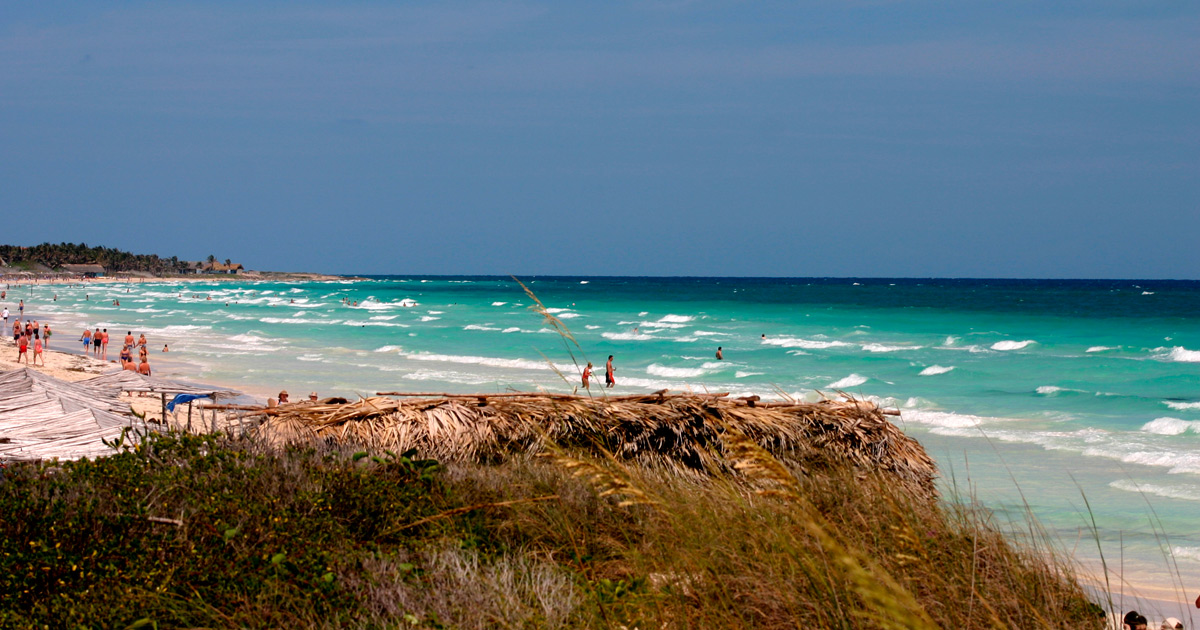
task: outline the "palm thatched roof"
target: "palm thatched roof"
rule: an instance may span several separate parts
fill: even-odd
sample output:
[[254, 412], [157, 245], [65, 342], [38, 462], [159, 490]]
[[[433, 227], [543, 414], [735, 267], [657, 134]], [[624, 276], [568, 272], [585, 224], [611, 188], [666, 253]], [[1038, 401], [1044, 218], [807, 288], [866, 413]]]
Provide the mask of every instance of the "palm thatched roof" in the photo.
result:
[[847, 464], [860, 471], [883, 472], [916, 489], [932, 494], [936, 465], [920, 445], [885, 418], [883, 411], [870, 402], [852, 400], [842, 401], [761, 403], [753, 399], [730, 399], [722, 395], [674, 394], [659, 393], [598, 399], [581, 396], [538, 394], [459, 395], [399, 400], [378, 396], [344, 404], [296, 403], [260, 411], [268, 417], [259, 430], [269, 439], [335, 439], [375, 448], [401, 451], [416, 449], [423, 457], [459, 461], [492, 461], [516, 454], [540, 452], [549, 441], [564, 447], [602, 448], [618, 458], [655, 466], [702, 471], [731, 469], [722, 437], [732, 431], [749, 437], [777, 458], [804, 471]]
[[133, 427], [145, 433], [147, 426], [131, 414], [129, 405], [119, 400], [120, 390], [58, 379], [30, 368], [0, 372], [0, 460], [72, 459], [109, 455], [115, 452], [105, 442], [118, 438], [124, 428]]
[[186, 384], [158, 377], [144, 375], [128, 370], [121, 370], [79, 381], [83, 385], [127, 392], [145, 392], [175, 394], [194, 394], [211, 396], [215, 399], [219, 397], [238, 397], [238, 392], [221, 388], [201, 387]]

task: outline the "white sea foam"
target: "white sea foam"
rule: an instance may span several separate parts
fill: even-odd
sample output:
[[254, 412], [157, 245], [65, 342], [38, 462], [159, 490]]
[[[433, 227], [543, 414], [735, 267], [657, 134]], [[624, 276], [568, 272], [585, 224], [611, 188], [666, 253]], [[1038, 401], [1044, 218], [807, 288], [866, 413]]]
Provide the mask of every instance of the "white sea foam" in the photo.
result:
[[1189, 350], [1181, 346], [1177, 346], [1169, 349], [1163, 348], [1156, 349], [1166, 353], [1159, 355], [1159, 358], [1175, 362], [1184, 362], [1193, 363], [1200, 362], [1200, 351]]
[[1148, 291], [1144, 291], [1140, 294], [1143, 295], [1154, 295], [1155, 292]]
[[399, 306], [405, 308], [410, 308], [418, 306], [419, 304], [416, 300], [409, 298], [405, 298], [395, 303]]
[[500, 328], [484, 325], [475, 324], [471, 324], [463, 327], [464, 330], [491, 331], [501, 330]]
[[435, 316], [425, 315], [420, 318], [420, 321], [423, 322], [435, 321], [441, 319], [441, 318]]
[[373, 321], [351, 320], [341, 321], [341, 325], [365, 327], [363, 326], [384, 327], [393, 327], [406, 328], [411, 327], [407, 324], [393, 322]]
[[569, 312], [570, 309], [566, 308], [545, 308], [546, 312], [553, 314], [558, 314], [562, 313]]
[[999, 351], [1004, 351], [1019, 350], [1037, 342], [1033, 340], [1016, 341], [1010, 340], [1005, 340], [992, 344], [991, 349]]
[[376, 349], [374, 352], [393, 352], [401, 350], [402, 348], [401, 346], [393, 345], [386, 345]]
[[1140, 430], [1160, 435], [1179, 435], [1189, 431], [1200, 433], [1200, 421], [1190, 421], [1169, 417], [1161, 417], [1144, 424]]
[[648, 311], [641, 311], [643, 312], [639, 312], [638, 315], [640, 317], [646, 317], [644, 316], [648, 315]]
[[691, 368], [669, 367], [654, 363], [646, 368], [646, 372], [650, 375], [673, 378], [693, 378], [702, 376], [710, 371], [703, 368]]
[[613, 340], [633, 340], [642, 341], [656, 339], [652, 335], [644, 333], [622, 333], [607, 332], [602, 333], [602, 337]]
[[735, 372], [735, 378], [746, 378], [752, 376], [763, 375], [764, 373], [758, 372], [740, 371], [740, 370]]
[[377, 320], [381, 321], [392, 320], [398, 317], [398, 315], [380, 315], [378, 316], [373, 316], [369, 318], [372, 320]]
[[598, 325], [594, 325], [588, 324], [590, 325], [585, 325], [585, 328], [589, 330], [593, 330], [601, 328], [602, 327]]
[[929, 410], [915, 409], [911, 410], [902, 410], [901, 415], [902, 419], [907, 422], [938, 428], [949, 429], [973, 429], [987, 422], [990, 418], [973, 415]]
[[[412, 360], [482, 365], [490, 367], [531, 370], [551, 370], [551, 366], [547, 362], [522, 359], [510, 359], [494, 357], [463, 355], [452, 355], [422, 352], [411, 353], [400, 351], [400, 355]], [[570, 374], [577, 370], [573, 364], [554, 364], [555, 368], [562, 372]]]
[[428, 313], [432, 315], [437, 315], [444, 314], [444, 311], [433, 310], [429, 310]]
[[1120, 479], [1107, 484], [1115, 489], [1131, 492], [1148, 494], [1171, 498], [1196, 501], [1200, 501], [1200, 486], [1190, 484], [1166, 485], [1138, 483], [1125, 479]]
[[522, 331], [519, 327], [509, 327], [502, 330], [502, 334], [503, 333], [523, 332]]
[[342, 320], [331, 320], [325, 321], [319, 320], [307, 319], [300, 317], [287, 318], [265, 317], [257, 320], [264, 323], [287, 324], [329, 325], [334, 324], [340, 324]]
[[849, 344], [845, 342], [835, 340], [831, 341], [814, 340], [790, 337], [779, 337], [762, 340], [762, 343], [787, 348], [820, 349], [848, 346]]
[[827, 387], [833, 389], [841, 389], [859, 386], [867, 382], [870, 378], [853, 373], [848, 376], [829, 384]]
[[1047, 396], [1055, 396], [1064, 393], [1089, 393], [1085, 390], [1049, 385], [1044, 386], [1038, 386], [1035, 390], [1037, 394]]
[[658, 323], [687, 323], [693, 321], [695, 318], [691, 316], [668, 314], [658, 320]]
[[921, 376], [928, 376], [944, 374], [956, 369], [954, 366], [947, 366], [933, 365], [923, 369], [919, 374]]
[[580, 317], [580, 313], [570, 312], [564, 312], [557, 315], [558, 319], [571, 319]]
[[296, 358], [300, 361], [311, 362], [323, 362], [324, 360], [323, 355], [317, 354], [305, 354]]
[[1173, 409], [1178, 410], [1200, 410], [1200, 402], [1187, 402], [1167, 401], [1163, 401], [1164, 404]]
[[943, 344], [945, 346], [953, 346], [957, 344], [960, 338], [953, 336], [947, 336]]
[[693, 335], [700, 336], [728, 336], [728, 333], [697, 330], [692, 333]]
[[867, 352], [878, 353], [887, 353], [908, 350], [917, 350], [923, 348], [923, 346], [913, 346], [891, 345], [876, 343], [871, 343], [862, 345], [862, 349]]
[[580, 280], [580, 284], [589, 284], [589, 281], [585, 280], [581, 281]]
[[1088, 353], [1092, 353], [1103, 352], [1117, 349], [1117, 347], [1107, 346], [1092, 346], [1085, 351]]
[[509, 302], [500, 301], [496, 301], [498, 302], [492, 302], [491, 306], [503, 306], [507, 304]]

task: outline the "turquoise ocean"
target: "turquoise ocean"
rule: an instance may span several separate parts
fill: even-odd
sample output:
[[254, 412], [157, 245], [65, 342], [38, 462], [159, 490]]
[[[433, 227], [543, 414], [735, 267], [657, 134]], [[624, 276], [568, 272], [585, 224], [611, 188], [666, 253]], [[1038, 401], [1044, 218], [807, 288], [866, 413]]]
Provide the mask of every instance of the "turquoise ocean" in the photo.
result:
[[[812, 399], [841, 390], [902, 411], [894, 421], [923, 444], [942, 466], [944, 493], [972, 493], [995, 512], [997, 521], [1025, 530], [1026, 506], [1063, 548], [1090, 566], [1100, 557], [1089, 528], [1094, 515], [1106, 561], [1130, 583], [1113, 582], [1112, 590], [1170, 599], [1179, 574], [1188, 593], [1200, 585], [1200, 281], [1121, 281], [529, 277], [522, 279], [569, 329], [602, 380], [607, 355], [615, 356], [617, 393], [673, 389]], [[287, 388], [295, 399], [313, 390], [323, 395], [369, 395], [379, 391], [469, 392], [540, 389], [571, 392], [579, 378], [562, 340], [530, 307], [531, 301], [513, 279], [494, 277], [387, 277], [325, 282], [161, 282], [12, 287], [7, 304], [24, 297], [30, 316], [55, 323], [54, 349], [73, 349], [84, 326], [108, 328], [116, 340], [129, 331], [146, 334], [155, 352], [168, 343], [171, 375], [230, 386], [261, 398]]]

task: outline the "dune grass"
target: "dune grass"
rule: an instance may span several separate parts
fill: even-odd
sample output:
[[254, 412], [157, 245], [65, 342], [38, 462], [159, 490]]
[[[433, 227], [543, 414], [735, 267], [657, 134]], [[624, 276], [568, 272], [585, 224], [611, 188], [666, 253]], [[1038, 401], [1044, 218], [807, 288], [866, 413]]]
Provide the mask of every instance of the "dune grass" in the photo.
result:
[[731, 475], [689, 476], [630, 466], [579, 452], [556, 451], [548, 458], [515, 458], [501, 464], [439, 464], [408, 454], [355, 452], [319, 443], [278, 449], [253, 441], [211, 436], [162, 435], [103, 460], [9, 466], [0, 486], [0, 627], [77, 627], [546, 628], [742, 628], [1101, 627], [1101, 611], [1087, 600], [1065, 564], [1048, 555], [1019, 549], [989, 524], [987, 513], [974, 506], [942, 503], [901, 490], [891, 479], [845, 468], [805, 477], [773, 464], [752, 446], [731, 449], [747, 464]]

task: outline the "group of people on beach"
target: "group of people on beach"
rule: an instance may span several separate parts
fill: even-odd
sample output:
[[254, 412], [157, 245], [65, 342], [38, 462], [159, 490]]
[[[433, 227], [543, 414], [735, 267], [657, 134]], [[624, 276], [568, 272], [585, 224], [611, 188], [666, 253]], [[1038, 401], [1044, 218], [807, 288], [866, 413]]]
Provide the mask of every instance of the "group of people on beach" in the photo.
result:
[[[124, 338], [124, 343], [119, 358], [122, 369], [139, 373], [149, 377], [152, 373], [148, 360], [147, 342], [144, 334], [140, 334], [136, 342], [130, 330]], [[103, 334], [103, 345], [107, 346], [108, 338], [106, 329]], [[135, 346], [138, 350], [138, 361], [134, 362], [133, 353]], [[85, 336], [88, 331], [85, 329]]]

